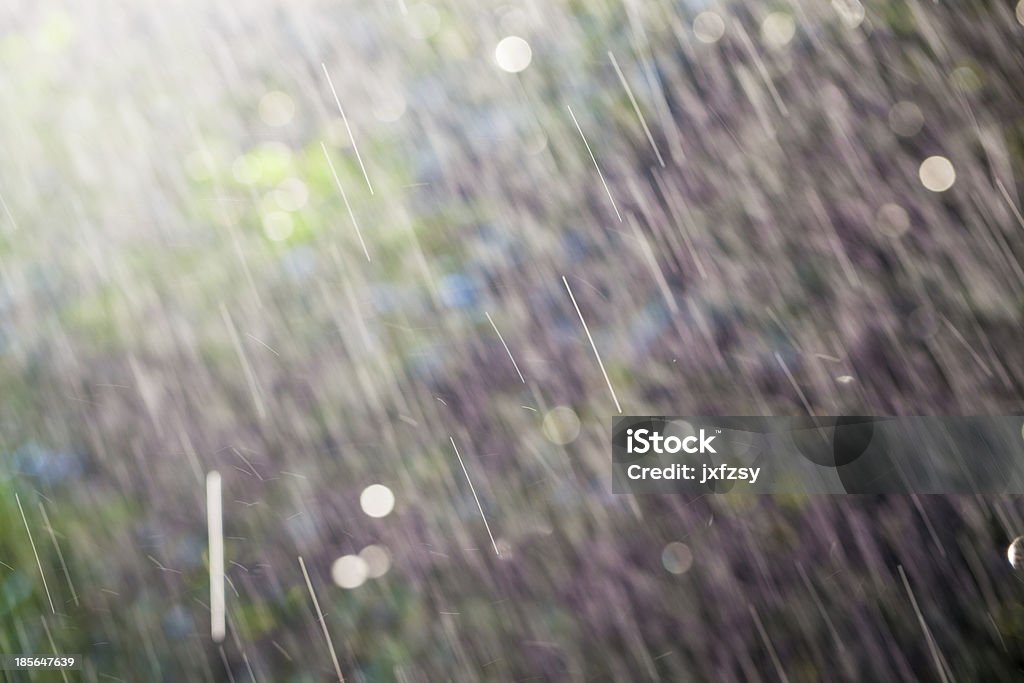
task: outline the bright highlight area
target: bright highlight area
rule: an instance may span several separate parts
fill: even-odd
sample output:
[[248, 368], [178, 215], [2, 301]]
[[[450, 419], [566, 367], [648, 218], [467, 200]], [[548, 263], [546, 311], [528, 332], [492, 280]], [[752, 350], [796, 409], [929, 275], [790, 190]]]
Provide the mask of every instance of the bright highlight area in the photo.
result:
[[380, 518], [387, 516], [394, 508], [395, 498], [391, 489], [386, 486], [379, 484], [373, 484], [364, 489], [360, 497], [360, 505], [364, 513], [371, 517]]
[[526, 69], [532, 61], [532, 51], [530, 45], [522, 38], [515, 36], [509, 36], [502, 39], [498, 44], [495, 50], [495, 60], [501, 69], [510, 73], [517, 73]]
[[331, 570], [332, 581], [341, 588], [351, 589], [358, 588], [368, 579], [368, 566], [366, 561], [357, 555], [346, 555], [337, 559], [333, 564]]
[[933, 156], [926, 159], [919, 168], [919, 175], [921, 183], [929, 190], [935, 192], [944, 192], [952, 187], [956, 179], [955, 169], [949, 159], [941, 156]]

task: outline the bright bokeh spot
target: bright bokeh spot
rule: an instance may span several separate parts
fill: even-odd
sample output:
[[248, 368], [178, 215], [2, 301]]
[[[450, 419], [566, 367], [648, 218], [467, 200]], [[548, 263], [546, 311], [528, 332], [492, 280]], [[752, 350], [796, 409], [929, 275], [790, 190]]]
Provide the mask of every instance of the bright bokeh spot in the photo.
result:
[[891, 203], [887, 203], [880, 207], [876, 215], [875, 222], [876, 226], [881, 233], [892, 238], [899, 238], [909, 230], [910, 226], [910, 219], [905, 209], [898, 205]]
[[832, 0], [832, 6], [839, 16], [840, 20], [847, 29], [856, 29], [861, 25], [865, 18], [865, 10], [863, 5], [857, 0]]
[[281, 211], [272, 211], [264, 214], [262, 222], [264, 233], [269, 240], [276, 242], [280, 242], [288, 239], [294, 233], [294, 224], [292, 218], [288, 213]]
[[279, 141], [269, 141], [261, 144], [247, 155], [257, 165], [259, 170], [260, 182], [267, 183], [278, 183], [288, 177], [294, 172], [292, 149], [284, 143]]
[[270, 141], [261, 144], [248, 152], [237, 157], [232, 164], [232, 174], [236, 181], [242, 184], [249, 185], [280, 182], [289, 176], [293, 171], [292, 151], [287, 145], [278, 141]]
[[297, 178], [291, 177], [280, 182], [274, 192], [274, 201], [281, 210], [290, 212], [300, 210], [306, 205], [309, 196], [309, 192], [306, 184]]
[[66, 49], [73, 41], [76, 31], [74, 20], [70, 15], [63, 11], [50, 10], [46, 15], [36, 34], [42, 46], [54, 52]]
[[783, 12], [774, 12], [766, 16], [761, 25], [761, 36], [763, 41], [771, 47], [779, 48], [785, 46], [792, 40], [795, 35], [796, 27], [794, 19], [790, 14]]
[[957, 68], [951, 73], [950, 78], [951, 83], [956, 87], [968, 93], [974, 93], [981, 89], [982, 85], [982, 81], [977, 71], [969, 66], [965, 65]]
[[395, 498], [391, 489], [386, 486], [379, 484], [374, 484], [365, 488], [360, 497], [360, 504], [364, 513], [371, 517], [380, 518], [387, 516], [394, 508]]
[[232, 164], [232, 175], [237, 182], [245, 185], [249, 185], [257, 183], [261, 177], [260, 167], [256, 160], [250, 155], [245, 154], [237, 157]]
[[373, 100], [371, 112], [375, 119], [382, 122], [389, 123], [396, 121], [405, 113], [407, 107], [406, 100], [399, 91], [387, 90], [377, 94]]
[[387, 549], [379, 545], [368, 545], [360, 551], [359, 556], [365, 563], [367, 570], [367, 576], [370, 578], [379, 578], [385, 575], [389, 571], [391, 562]]
[[929, 190], [935, 192], [943, 192], [951, 188], [955, 182], [956, 178], [955, 170], [950, 160], [942, 156], [933, 156], [926, 159], [919, 168], [919, 175], [921, 183]]
[[907, 101], [901, 101], [892, 106], [888, 114], [889, 126], [894, 133], [903, 137], [911, 137], [920, 131], [924, 122], [924, 117], [922, 111], [915, 103]]
[[580, 421], [574, 410], [567, 406], [558, 406], [547, 412], [543, 421], [542, 430], [546, 438], [553, 443], [559, 445], [565, 445], [576, 439], [580, 432]]
[[725, 23], [721, 16], [714, 12], [706, 11], [697, 15], [693, 22], [693, 31], [697, 39], [704, 43], [714, 43], [721, 39], [725, 31]]
[[258, 106], [260, 117], [266, 124], [275, 127], [285, 126], [292, 120], [295, 110], [294, 102], [290, 96], [280, 91], [270, 91], [263, 95]]
[[495, 50], [495, 60], [501, 69], [510, 73], [517, 73], [526, 69], [532, 61], [532, 51], [530, 45], [523, 39], [517, 36], [509, 36], [502, 39], [498, 44]]
[[354, 589], [362, 585], [368, 577], [368, 566], [364, 559], [355, 555], [346, 555], [337, 559], [333, 564], [331, 570], [332, 579], [337, 586], [347, 589]]
[[1024, 570], [1024, 537], [1016, 537], [1007, 549], [1007, 559], [1015, 570]]
[[671, 542], [664, 547], [662, 554], [662, 564], [667, 571], [673, 574], [680, 575], [685, 573], [692, 566], [693, 558], [692, 552], [686, 544], [679, 542]]

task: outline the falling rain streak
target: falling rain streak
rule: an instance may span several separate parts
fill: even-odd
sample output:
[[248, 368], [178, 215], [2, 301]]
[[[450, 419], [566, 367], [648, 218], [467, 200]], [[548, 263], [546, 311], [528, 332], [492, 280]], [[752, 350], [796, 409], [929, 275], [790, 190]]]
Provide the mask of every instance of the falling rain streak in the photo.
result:
[[221, 477], [218, 472], [212, 471], [207, 474], [206, 481], [208, 532], [208, 552], [210, 599], [210, 631], [212, 640], [217, 643], [223, 642], [226, 632], [226, 617], [223, 531]]

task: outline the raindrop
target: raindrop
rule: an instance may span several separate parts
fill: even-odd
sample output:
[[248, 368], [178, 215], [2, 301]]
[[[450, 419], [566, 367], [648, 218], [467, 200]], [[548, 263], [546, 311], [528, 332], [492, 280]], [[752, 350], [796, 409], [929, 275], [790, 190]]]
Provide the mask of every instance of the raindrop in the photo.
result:
[[693, 30], [696, 37], [701, 42], [710, 44], [716, 42], [721, 39], [725, 31], [725, 23], [721, 16], [714, 12], [706, 11], [697, 15], [693, 22]]
[[949, 159], [941, 156], [933, 156], [926, 159], [921, 165], [919, 171], [920, 180], [927, 189], [934, 192], [944, 192], [952, 187], [956, 179], [955, 169]]
[[898, 238], [905, 234], [910, 228], [910, 219], [908, 214], [901, 206], [891, 203], [887, 203], [880, 207], [875, 218], [875, 224], [879, 231], [885, 235], [894, 238]]
[[526, 69], [532, 61], [532, 51], [530, 45], [522, 38], [515, 36], [509, 36], [502, 39], [498, 44], [495, 50], [495, 60], [501, 69], [510, 73], [517, 73]]
[[367, 568], [367, 576], [370, 578], [379, 578], [385, 575], [389, 571], [391, 562], [387, 549], [379, 545], [368, 545], [360, 551], [359, 556], [364, 562]]
[[896, 102], [890, 110], [888, 116], [889, 126], [894, 133], [903, 137], [910, 137], [918, 133], [923, 126], [924, 118], [920, 109], [915, 103], [907, 101]]
[[857, 0], [833, 0], [832, 5], [839, 16], [840, 20], [845, 27], [852, 30], [858, 28], [865, 19], [865, 10], [863, 5]]
[[359, 556], [353, 555], [346, 555], [337, 559], [332, 565], [331, 572], [332, 579], [337, 586], [349, 589], [359, 588], [368, 578], [368, 569], [367, 562]]
[[784, 47], [792, 40], [795, 34], [796, 26], [793, 17], [787, 13], [783, 12], [773, 12], [764, 19], [761, 26], [761, 35], [762, 39], [768, 46], [776, 48]]
[[671, 542], [664, 547], [661, 558], [663, 566], [667, 571], [673, 574], [680, 575], [689, 570], [692, 565], [693, 559], [693, 555], [688, 546], [680, 542]]
[[263, 95], [258, 105], [259, 115], [266, 124], [275, 127], [281, 127], [286, 125], [292, 120], [295, 110], [294, 102], [290, 96], [280, 91], [270, 91]]
[[264, 233], [269, 240], [276, 242], [280, 242], [286, 240], [293, 234], [294, 228], [293, 222], [291, 217], [288, 213], [281, 211], [272, 211], [264, 214], [262, 221]]
[[361, 494], [360, 499], [360, 505], [364, 513], [371, 517], [380, 518], [387, 516], [393, 510], [395, 502], [395, 498], [391, 489], [386, 486], [379, 484], [374, 484], [365, 488]]
[[1019, 536], [1012, 541], [1007, 550], [1007, 558], [1013, 568], [1019, 571], [1024, 570], [1024, 536]]
[[977, 91], [981, 88], [982, 84], [981, 78], [975, 70], [968, 66], [960, 66], [954, 70], [950, 76], [950, 80], [954, 86], [967, 93], [973, 93]]
[[286, 179], [279, 183], [274, 193], [274, 198], [275, 202], [279, 208], [285, 211], [297, 211], [303, 208], [306, 204], [308, 200], [309, 194], [306, 184], [297, 178], [292, 177]]
[[542, 430], [546, 438], [553, 443], [560, 445], [565, 445], [575, 440], [580, 432], [580, 421], [574, 410], [567, 406], [558, 406], [547, 412], [543, 421]]

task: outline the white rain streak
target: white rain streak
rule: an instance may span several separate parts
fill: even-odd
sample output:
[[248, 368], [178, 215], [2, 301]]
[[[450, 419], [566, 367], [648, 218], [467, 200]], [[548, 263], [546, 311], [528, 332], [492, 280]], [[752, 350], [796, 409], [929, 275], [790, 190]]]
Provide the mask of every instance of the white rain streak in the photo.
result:
[[79, 598], [71, 578], [64, 555], [58, 542], [56, 534], [52, 526], [47, 512], [42, 502], [38, 502], [38, 506], [55, 551], [57, 554], [66, 582], [71, 593], [73, 602], [76, 606], [80, 606]]
[[226, 634], [226, 614], [222, 494], [221, 475], [216, 471], [212, 471], [207, 474], [206, 481], [209, 580], [210, 586], [210, 631], [212, 640], [217, 643], [223, 642]]
[[489, 312], [485, 312], [485, 315], [490, 323], [506, 352], [522, 383], [525, 384], [525, 380], [505, 340], [498, 329]]
[[298, 559], [306, 585], [315, 609], [317, 617], [325, 639], [328, 646], [335, 673], [339, 683], [344, 683], [345, 681], [330, 633], [327, 626], [324, 615], [322, 611], [302, 556], [299, 556]]
[[[49, 625], [44, 615], [39, 615], [52, 653], [56, 654], [60, 652], [57, 647], [52, 635]], [[68, 683], [69, 681], [65, 667], [60, 667], [59, 670], [64, 683]]]
[[19, 495], [15, 492], [15, 498], [25, 527], [42, 582], [47, 599], [52, 612], [56, 614], [54, 604], [48, 586], [43, 568], [32, 535]]
[[455, 442], [453, 437], [449, 437], [453, 448], [469, 485], [472, 494], [480, 514], [496, 555], [500, 557], [500, 552], [485, 515], [478, 496], [467, 469]]
[[951, 674], [949, 666], [945, 658], [939, 649], [934, 637], [923, 616], [902, 565], [897, 565], [901, 580], [911, 601], [913, 609], [924, 634], [936, 668], [943, 682], [944, 683], [951, 683]]
[[565, 276], [561, 276], [564, 284], [583, 327], [606, 384], [615, 404], [616, 409], [621, 415], [622, 409], [595, 343], [570, 286]]
[[339, 99], [336, 89], [325, 64], [321, 63], [322, 69], [344, 124], [361, 170], [365, 179], [371, 195], [375, 194], [373, 188], [366, 170], [352, 131]]
[[571, 106], [567, 105], [567, 109], [576, 127], [597, 172], [600, 180], [617, 217], [620, 222], [623, 220], [611, 191], [606, 181], [603, 173], [576, 117], [572, 110]]
[[628, 96], [632, 107], [641, 125], [649, 144], [654, 152], [661, 167], [665, 168], [665, 162], [633, 93], [613, 53], [609, 51], [608, 56], [621, 83]]
[[321, 142], [321, 147], [334, 181], [346, 207], [348, 213], [367, 261], [371, 263], [371, 258], [354, 213], [335, 168], [325, 144]]

